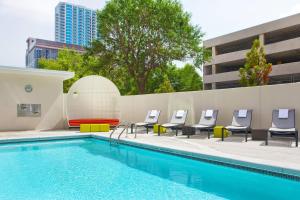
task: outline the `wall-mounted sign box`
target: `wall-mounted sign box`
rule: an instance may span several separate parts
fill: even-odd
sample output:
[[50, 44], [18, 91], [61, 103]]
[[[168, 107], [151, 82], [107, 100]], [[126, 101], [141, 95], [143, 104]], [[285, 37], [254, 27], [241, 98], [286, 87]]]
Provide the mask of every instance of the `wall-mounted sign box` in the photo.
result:
[[20, 117], [41, 117], [41, 104], [17, 104], [17, 116]]

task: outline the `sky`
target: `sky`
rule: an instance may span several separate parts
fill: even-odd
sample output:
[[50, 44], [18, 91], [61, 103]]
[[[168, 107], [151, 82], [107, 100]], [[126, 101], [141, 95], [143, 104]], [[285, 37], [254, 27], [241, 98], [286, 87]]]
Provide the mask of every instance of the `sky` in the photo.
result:
[[[192, 14], [192, 23], [200, 26], [205, 35], [204, 39], [208, 39], [236, 31], [270, 21], [294, 14], [300, 13], [300, 0], [208, 0], [181, 0], [184, 10]], [[6, 66], [25, 67], [26, 40], [29, 36], [43, 39], [54, 40], [54, 10], [59, 0], [0, 0], [0, 66]], [[104, 7], [106, 1], [102, 0], [65, 0], [65, 1], [85, 6], [94, 9], [100, 9]]]

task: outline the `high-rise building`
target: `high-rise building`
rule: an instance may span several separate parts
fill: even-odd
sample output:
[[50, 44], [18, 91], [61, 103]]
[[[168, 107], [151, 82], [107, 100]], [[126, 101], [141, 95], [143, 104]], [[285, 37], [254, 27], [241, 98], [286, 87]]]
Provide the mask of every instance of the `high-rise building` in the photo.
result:
[[26, 67], [29, 68], [37, 68], [38, 66], [38, 60], [41, 58], [52, 59], [56, 59], [58, 55], [58, 50], [60, 49], [67, 48], [72, 49], [80, 53], [82, 53], [86, 50], [81, 46], [77, 45], [67, 44], [59, 42], [52, 41], [34, 38], [29, 38], [25, 41], [27, 42], [26, 59]]
[[212, 55], [212, 60], [204, 64], [203, 75], [204, 88], [208, 90], [211, 89], [216, 89], [240, 87], [239, 69], [244, 66], [247, 52], [250, 51], [252, 44], [255, 39], [259, 39], [261, 43], [265, 48], [266, 58], [268, 62], [273, 64], [272, 71], [270, 75], [270, 80], [269, 84], [280, 84], [285, 83], [300, 82], [300, 58], [299, 54], [300, 50], [300, 14], [290, 16], [280, 19], [259, 25], [235, 32], [204, 41], [204, 47], [211, 49]]
[[97, 39], [98, 35], [97, 28], [97, 15], [95, 10], [92, 10], [85, 7], [64, 2], [59, 2], [55, 9], [55, 41], [71, 44], [79, 45], [84, 46], [89, 46], [93, 40]]

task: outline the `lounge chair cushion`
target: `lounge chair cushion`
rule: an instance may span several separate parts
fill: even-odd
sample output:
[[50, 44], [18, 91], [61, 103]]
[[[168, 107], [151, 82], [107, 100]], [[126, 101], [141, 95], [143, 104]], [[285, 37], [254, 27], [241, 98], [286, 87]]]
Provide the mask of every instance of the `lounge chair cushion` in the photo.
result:
[[184, 110], [178, 110], [176, 113], [176, 118], [182, 118], [184, 116], [185, 112]]
[[205, 115], [206, 118], [210, 118], [213, 117], [213, 112], [215, 111], [211, 110], [206, 110]]
[[161, 126], [167, 128], [179, 126], [179, 124], [167, 123], [166, 124], [162, 124]]
[[212, 110], [212, 114], [211, 117], [208, 117], [207, 116], [208, 113], [208, 116], [211, 114], [207, 112], [210, 110], [203, 110], [201, 114], [201, 116], [198, 124], [196, 125], [209, 126], [207, 127], [212, 127], [216, 125], [217, 116], [218, 112], [217, 110]]
[[199, 128], [197, 129], [206, 128], [212, 128], [212, 126], [203, 125], [199, 124], [196, 124], [191, 127], [195, 128]]
[[[279, 118], [279, 110], [281, 109], [275, 109], [277, 110], [273, 110], [272, 115], [272, 124], [271, 128], [287, 129], [294, 128], [295, 128], [295, 110], [293, 109], [289, 109], [288, 112], [288, 118]], [[283, 112], [281, 117], [285, 117], [286, 113], [285, 114]], [[282, 110], [284, 110], [283, 108]]]
[[232, 126], [226, 126], [225, 128], [229, 130], [245, 130], [249, 128], [250, 127], [242, 126], [234, 126], [230, 125]]
[[151, 118], [155, 118], [157, 116], [158, 112], [157, 110], [151, 110], [149, 117]]
[[158, 121], [159, 116], [160, 112], [159, 110], [151, 110], [149, 111], [148, 111], [147, 115], [144, 121], [146, 123], [152, 124], [156, 124]]
[[[251, 125], [252, 117], [252, 110], [247, 110], [246, 115], [246, 117], [239, 117], [239, 114], [240, 110], [235, 110], [233, 114], [233, 118], [232, 121], [231, 126], [236, 127], [248, 127], [248, 129]], [[242, 113], [240, 114], [244, 114], [246, 113]]]
[[238, 111], [238, 117], [242, 118], [246, 118], [247, 116], [247, 109], [242, 109]]
[[286, 133], [284, 132], [288, 133], [292, 132], [296, 132], [296, 129], [294, 128], [285, 129], [277, 128], [271, 128], [270, 127], [269, 132], [279, 132]]
[[150, 123], [143, 122], [139, 122], [134, 124], [136, 125], [134, 126], [144, 126]]
[[289, 115], [289, 110], [287, 109], [279, 109], [278, 116], [279, 119], [288, 119]]

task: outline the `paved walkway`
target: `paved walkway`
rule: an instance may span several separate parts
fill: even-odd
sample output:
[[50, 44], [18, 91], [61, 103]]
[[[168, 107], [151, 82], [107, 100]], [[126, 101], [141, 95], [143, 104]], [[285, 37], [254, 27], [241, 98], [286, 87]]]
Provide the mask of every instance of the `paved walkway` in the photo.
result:
[[[159, 136], [151, 134], [138, 134], [136, 139], [133, 134], [123, 134], [121, 138], [123, 140], [162, 147], [210, 155], [228, 158], [255, 163], [275, 166], [284, 168], [293, 169], [300, 171], [300, 147], [296, 148], [294, 143], [289, 140], [271, 140], [269, 146], [265, 146], [263, 141], [251, 141], [245, 142], [243, 136], [237, 136], [226, 138], [224, 142], [217, 138], [207, 139], [206, 134], [202, 135], [193, 136], [189, 139], [185, 136], [179, 136], [169, 135]], [[64, 138], [89, 136], [89, 133], [80, 133], [77, 131], [62, 130], [64, 131], [43, 131], [41, 132], [37, 131], [15, 132], [0, 132], [0, 142], [15, 140], [29, 140], [33, 138], [37, 139], [42, 138], [52, 138], [64, 137]], [[95, 133], [96, 136], [109, 137], [109, 133]], [[119, 134], [115, 133], [114, 136], [115, 139]]]

